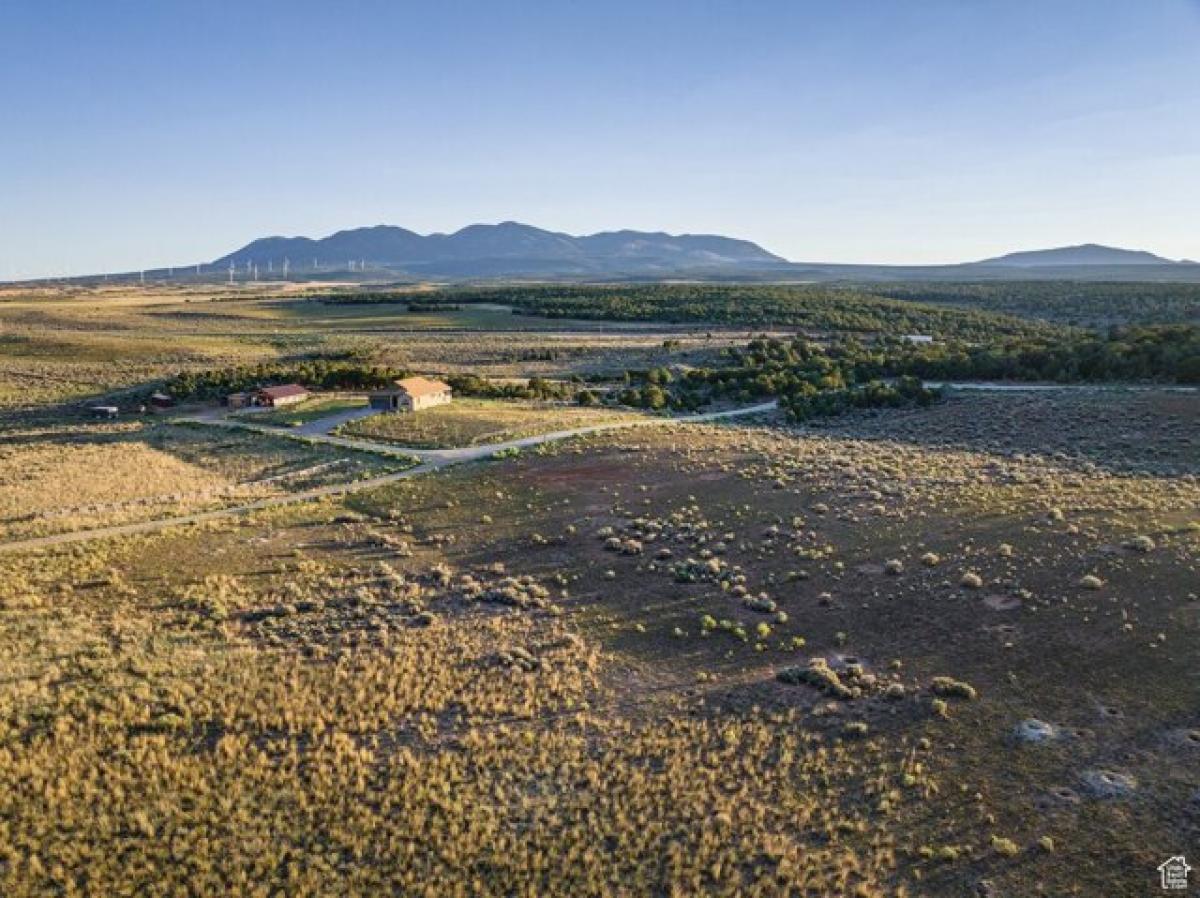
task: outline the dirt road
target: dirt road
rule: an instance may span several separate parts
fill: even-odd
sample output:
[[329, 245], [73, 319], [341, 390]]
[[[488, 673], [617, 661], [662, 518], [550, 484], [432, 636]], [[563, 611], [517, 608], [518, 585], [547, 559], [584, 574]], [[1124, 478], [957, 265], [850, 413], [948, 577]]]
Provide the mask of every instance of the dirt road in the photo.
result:
[[15, 541], [0, 544], [0, 552], [20, 551], [88, 541], [123, 535], [153, 532], [172, 527], [190, 525], [245, 515], [261, 510], [372, 489], [405, 479], [430, 473], [449, 466], [490, 458], [498, 452], [514, 449], [522, 449], [602, 431], [674, 423], [704, 423], [765, 413], [776, 409], [775, 401], [732, 410], [674, 418], [648, 417], [642, 420], [596, 425], [555, 432], [494, 444], [456, 449], [418, 450], [334, 436], [324, 433], [299, 434], [288, 429], [256, 425], [245, 421], [211, 418], [205, 415], [180, 420], [193, 423], [249, 430], [270, 434], [400, 457], [412, 457], [421, 460], [415, 467], [369, 479], [325, 486], [291, 494], [263, 499], [248, 504], [169, 518], [85, 530]]

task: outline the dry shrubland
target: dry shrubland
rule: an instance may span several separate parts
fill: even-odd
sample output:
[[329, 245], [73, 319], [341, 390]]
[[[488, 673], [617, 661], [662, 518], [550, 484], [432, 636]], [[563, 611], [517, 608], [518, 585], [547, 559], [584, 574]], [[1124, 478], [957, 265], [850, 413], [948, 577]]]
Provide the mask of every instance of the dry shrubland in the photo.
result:
[[[1168, 845], [1190, 844], [1200, 823], [1195, 783], [1200, 475], [1194, 396], [957, 395], [935, 408], [857, 414], [812, 427], [664, 425], [596, 435], [355, 494], [191, 528], [0, 556], [0, 894], [812, 895], [1134, 894]], [[301, 471], [346, 455], [253, 434], [176, 430], [165, 444], [144, 424], [92, 424], [81, 437], [54, 420], [6, 432], [0, 451], [9, 519], [109, 521], [132, 507], [156, 515], [160, 498]], [[283, 330], [276, 354], [315, 320], [313, 308], [252, 300], [184, 304], [177, 295], [94, 313], [100, 321], [157, 322], [181, 341], [248, 321], [255, 353], [266, 329]], [[330, 313], [328, 343], [349, 346], [364, 314]], [[454, 343], [460, 354], [517, 353], [516, 336]], [[79, 308], [7, 311], [32, 329], [35, 311], [64, 328]], [[419, 336], [412, 351], [434, 353], [434, 337]]]
[[263, 436], [134, 420], [117, 423], [55, 424], [33, 428], [13, 428], [0, 437], [0, 539], [13, 539], [170, 516], [237, 503], [404, 467], [402, 462]]

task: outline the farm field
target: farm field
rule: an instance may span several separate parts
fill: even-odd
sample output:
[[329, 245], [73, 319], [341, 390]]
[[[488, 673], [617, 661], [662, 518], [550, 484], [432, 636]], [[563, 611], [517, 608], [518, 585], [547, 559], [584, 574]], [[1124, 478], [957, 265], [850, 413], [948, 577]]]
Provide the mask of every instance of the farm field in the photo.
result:
[[337, 431], [339, 435], [363, 438], [419, 448], [453, 448], [503, 442], [525, 437], [582, 427], [645, 419], [645, 415], [627, 410], [588, 408], [558, 403], [456, 399], [450, 404], [422, 410], [414, 413], [378, 414], [342, 425]]

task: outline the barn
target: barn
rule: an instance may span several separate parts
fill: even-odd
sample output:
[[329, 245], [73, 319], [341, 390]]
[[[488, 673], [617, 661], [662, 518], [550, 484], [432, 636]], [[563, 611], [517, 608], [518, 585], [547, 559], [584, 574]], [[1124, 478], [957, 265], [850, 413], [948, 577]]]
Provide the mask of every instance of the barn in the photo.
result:
[[370, 406], [374, 409], [393, 412], [408, 411], [415, 411], [451, 402], [452, 391], [449, 385], [439, 380], [421, 377], [410, 377], [395, 381], [392, 387], [373, 392], [370, 396]]
[[255, 391], [252, 400], [252, 404], [263, 407], [279, 407], [295, 404], [306, 400], [310, 395], [308, 390], [295, 383], [261, 388]]

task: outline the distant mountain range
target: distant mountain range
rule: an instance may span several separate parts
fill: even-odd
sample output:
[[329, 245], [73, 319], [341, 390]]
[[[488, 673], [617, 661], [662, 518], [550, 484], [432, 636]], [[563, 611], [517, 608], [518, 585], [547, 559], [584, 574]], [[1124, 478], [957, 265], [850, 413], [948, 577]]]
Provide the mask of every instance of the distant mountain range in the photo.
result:
[[511, 221], [493, 225], [474, 224], [452, 233], [422, 235], [401, 227], [382, 225], [341, 231], [323, 238], [265, 236], [211, 263], [221, 272], [233, 265], [239, 273], [257, 267], [261, 278], [280, 273], [285, 261], [294, 275], [346, 276], [364, 279], [592, 279], [597, 280], [685, 278], [717, 280], [776, 281], [1021, 279], [1142, 280], [1200, 281], [1200, 264], [1174, 261], [1146, 252], [1091, 244], [1018, 252], [975, 262], [948, 265], [910, 266], [791, 262], [749, 241], [722, 236], [619, 230], [576, 237]]
[[265, 237], [215, 261], [218, 267], [253, 265], [279, 267], [286, 258], [293, 269], [386, 269], [417, 275], [464, 276], [530, 275], [545, 276], [668, 275], [683, 271], [784, 266], [788, 261], [748, 241], [713, 235], [675, 235], [627, 230], [576, 236], [512, 222], [493, 225], [474, 224], [450, 234], [421, 235], [404, 228], [386, 225], [341, 231], [319, 240], [305, 237]]

